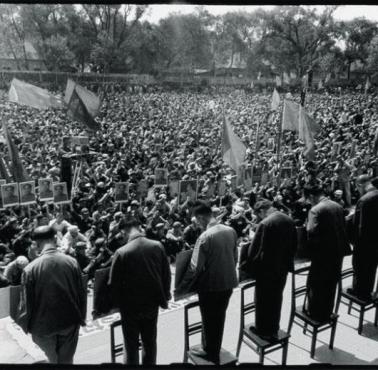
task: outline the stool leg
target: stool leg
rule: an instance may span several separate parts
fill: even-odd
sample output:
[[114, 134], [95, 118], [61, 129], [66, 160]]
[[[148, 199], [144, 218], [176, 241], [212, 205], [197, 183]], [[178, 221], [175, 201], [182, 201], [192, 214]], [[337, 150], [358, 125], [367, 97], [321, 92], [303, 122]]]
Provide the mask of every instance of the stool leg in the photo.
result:
[[348, 308], [348, 314], [351, 314], [352, 305], [352, 301], [349, 301]]
[[307, 325], [305, 322], [303, 329], [303, 334], [306, 334], [307, 330]]
[[242, 328], [239, 335], [238, 344], [237, 342], [236, 357], [238, 358], [240, 354], [241, 347], [243, 336], [243, 330]]
[[288, 345], [288, 341], [286, 341], [283, 347], [282, 360], [282, 365], [286, 365], [287, 361]]
[[358, 333], [360, 336], [362, 333], [363, 325], [365, 309], [363, 308], [361, 308], [359, 320]]
[[335, 321], [332, 326], [330, 340], [329, 347], [332, 351], [334, 345], [334, 341], [336, 332], [337, 321]]
[[259, 363], [262, 364], [264, 363], [264, 354], [265, 356], [264, 350], [261, 349], [259, 353]]
[[377, 327], [378, 325], [378, 305], [376, 306], [375, 315], [374, 326]]
[[310, 357], [313, 358], [314, 358], [316, 345], [317, 335], [318, 333], [317, 328], [314, 328], [313, 334], [312, 338], [311, 347]]
[[292, 326], [294, 321], [294, 316], [295, 316], [293, 313], [290, 315], [288, 329], [288, 333], [291, 333]]

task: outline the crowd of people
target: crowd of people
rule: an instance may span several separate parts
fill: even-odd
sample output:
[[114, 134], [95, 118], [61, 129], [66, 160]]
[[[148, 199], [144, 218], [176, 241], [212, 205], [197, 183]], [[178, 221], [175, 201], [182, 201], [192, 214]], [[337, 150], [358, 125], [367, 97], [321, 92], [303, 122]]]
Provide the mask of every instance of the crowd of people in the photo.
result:
[[[353, 91], [308, 91], [304, 108], [320, 124], [320, 131], [316, 137], [316, 161], [308, 161], [302, 156], [303, 146], [295, 132], [283, 132], [279, 161], [277, 153], [281, 109], [271, 112], [271, 91], [260, 92], [236, 90], [196, 92], [180, 91], [136, 91], [114, 89], [101, 93], [102, 105], [97, 119], [103, 128], [94, 134], [86, 131], [82, 124], [70, 120], [63, 109], [50, 109], [41, 111], [7, 102], [5, 95], [1, 98], [2, 118], [6, 121], [19, 151], [26, 171], [37, 187], [39, 179], [51, 178], [55, 183], [61, 181], [61, 158], [73, 150], [62, 142], [63, 137], [89, 136], [89, 155], [81, 156], [83, 162], [71, 204], [56, 205], [52, 202], [39, 201], [29, 206], [15, 206], [0, 210], [0, 286], [20, 285], [23, 270], [32, 261], [38, 258], [38, 249], [32, 239], [34, 229], [48, 225], [56, 231], [57, 246], [60, 251], [75, 258], [82, 272], [92, 279], [97, 268], [110, 267], [118, 249], [129, 241], [124, 225], [132, 218], [148, 238], [161, 243], [172, 264], [180, 251], [193, 249], [204, 228], [194, 213], [196, 199], [188, 195], [186, 199], [179, 198], [177, 188], [171, 185], [177, 181], [198, 180], [197, 199], [209, 202], [214, 220], [234, 228], [238, 246], [249, 248], [262, 217], [258, 212], [273, 208], [286, 215], [298, 229], [302, 229], [309, 223], [309, 211], [316, 202], [311, 202], [311, 197], [325, 196], [339, 204], [348, 225], [361, 194], [361, 186], [377, 187], [378, 164], [374, 144], [375, 135], [378, 127], [377, 96]], [[245, 171], [253, 166], [252, 180], [247, 182], [244, 175], [235, 177], [235, 172], [222, 160], [221, 129], [224, 119], [231, 123], [234, 131], [246, 146]], [[129, 195], [122, 203], [115, 202], [115, 183], [129, 182]], [[155, 168], [165, 168], [168, 172], [169, 184], [155, 186]], [[296, 90], [288, 95], [281, 91], [281, 105], [284, 97], [299, 101], [300, 95]], [[0, 143], [0, 154], [8, 159], [6, 143]], [[355, 237], [353, 227], [344, 229], [352, 242]], [[296, 253], [305, 252], [305, 239]], [[313, 214], [310, 218], [314, 227], [316, 221]], [[284, 175], [279, 168], [290, 169]]]

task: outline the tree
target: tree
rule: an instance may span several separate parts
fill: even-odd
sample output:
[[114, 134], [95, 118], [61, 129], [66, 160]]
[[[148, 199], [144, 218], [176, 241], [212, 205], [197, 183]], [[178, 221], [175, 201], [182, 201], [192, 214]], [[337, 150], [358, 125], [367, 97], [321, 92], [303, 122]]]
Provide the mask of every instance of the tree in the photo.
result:
[[0, 31], [2, 36], [0, 39], [0, 45], [7, 55], [11, 55], [15, 59], [18, 69], [28, 69], [28, 58], [25, 47], [25, 32], [23, 20], [19, 14], [20, 6], [11, 4], [0, 4]]
[[58, 71], [62, 67], [74, 59], [74, 54], [69, 50], [66, 37], [59, 36], [52, 36], [45, 40], [43, 46], [44, 50], [45, 62], [48, 69], [54, 71]]
[[368, 49], [371, 41], [377, 33], [377, 24], [364, 18], [357, 18], [347, 22], [341, 22], [340, 27], [343, 31], [343, 39], [345, 43], [345, 50], [344, 55], [346, 59], [348, 67], [348, 80], [350, 77], [350, 72], [352, 63], [356, 61], [360, 61], [364, 67], [366, 65], [369, 53]]
[[[323, 12], [319, 14], [316, 9], [297, 6], [278, 6], [270, 12], [262, 13], [265, 24], [265, 28], [261, 42], [269, 44], [266, 49], [276, 51], [268, 54], [272, 64], [278, 71], [282, 65], [293, 66], [296, 71], [298, 76], [302, 76], [308, 69], [313, 67], [318, 61], [322, 54], [326, 52], [335, 43], [336, 29], [333, 18], [333, 13], [337, 7], [327, 6]], [[291, 56], [289, 65], [288, 65], [286, 57]], [[281, 46], [276, 48], [280, 42]], [[292, 59], [295, 63], [290, 63]]]

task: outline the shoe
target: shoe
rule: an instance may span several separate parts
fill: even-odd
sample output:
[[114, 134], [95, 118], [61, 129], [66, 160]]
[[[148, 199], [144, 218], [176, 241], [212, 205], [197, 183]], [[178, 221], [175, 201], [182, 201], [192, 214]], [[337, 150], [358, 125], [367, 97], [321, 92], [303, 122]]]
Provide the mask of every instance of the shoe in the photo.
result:
[[219, 355], [218, 357], [209, 355], [207, 352], [200, 348], [194, 348], [190, 350], [190, 352], [191, 354], [197, 357], [203, 358], [208, 361], [212, 362], [216, 364], [219, 364], [220, 360], [219, 359]]
[[254, 334], [261, 338], [262, 339], [271, 342], [276, 341], [278, 340], [278, 336], [277, 333], [269, 334], [263, 334], [258, 331], [255, 326], [250, 326], [249, 330]]

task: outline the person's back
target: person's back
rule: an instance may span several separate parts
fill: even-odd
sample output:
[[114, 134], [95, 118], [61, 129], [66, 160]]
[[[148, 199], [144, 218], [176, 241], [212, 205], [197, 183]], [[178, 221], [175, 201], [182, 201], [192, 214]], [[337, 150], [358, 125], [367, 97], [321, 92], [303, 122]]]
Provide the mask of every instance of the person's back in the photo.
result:
[[159, 306], [167, 309], [170, 296], [170, 290], [171, 274], [168, 259], [160, 242], [148, 239], [142, 234], [139, 220], [135, 218], [130, 220], [120, 222], [119, 229], [124, 231], [129, 237], [128, 243], [116, 251], [113, 257], [109, 281], [111, 288], [114, 303], [120, 309], [125, 348], [126, 365], [139, 365], [139, 337], [141, 337], [144, 351], [143, 365], [152, 365], [156, 363], [157, 349], [156, 345], [158, 312]]
[[51, 226], [39, 226], [34, 231], [34, 237], [40, 256], [25, 267], [22, 277], [22, 291], [18, 313], [17, 323], [21, 326], [26, 333], [31, 333], [33, 341], [46, 353], [50, 363], [72, 363], [78, 341], [80, 325], [85, 325], [86, 311], [86, 290], [83, 284], [80, 268], [76, 260], [57, 251], [56, 244], [56, 231]]
[[77, 267], [77, 263], [73, 258], [53, 249], [47, 249], [43, 254], [28, 265], [24, 270], [26, 283], [33, 283], [34, 291], [34, 300], [32, 310], [32, 317], [27, 330], [35, 334], [43, 335], [66, 328], [71, 325], [83, 323], [81, 322], [86, 319], [83, 316], [83, 304], [82, 297], [76, 289], [76, 284], [80, 284], [81, 276]]
[[121, 284], [122, 294], [118, 297], [120, 305], [132, 306], [136, 308], [141, 306], [152, 305], [165, 305], [169, 295], [163, 283], [162, 279], [168, 279], [165, 275], [169, 272], [164, 268], [166, 255], [162, 246], [159, 242], [147, 238], [142, 234], [137, 234], [129, 239], [128, 243], [116, 251], [114, 259], [119, 259], [119, 264], [123, 271]]
[[357, 203], [353, 219], [352, 238], [352, 242], [354, 246], [352, 263], [354, 268], [353, 293], [363, 300], [369, 300], [374, 289], [376, 273], [378, 264], [378, 230], [377, 226], [378, 214], [378, 190], [373, 186], [369, 177], [365, 175], [361, 175], [357, 180], [357, 185], [361, 193], [363, 194]]
[[200, 253], [203, 253], [205, 257], [205, 262], [203, 270], [199, 274], [197, 283], [198, 291], [222, 291], [232, 289], [238, 285], [235, 266], [237, 259], [237, 251], [236, 247], [237, 237], [235, 230], [228, 226], [221, 224], [217, 224], [209, 227], [206, 231], [202, 233], [197, 241], [201, 246]]

